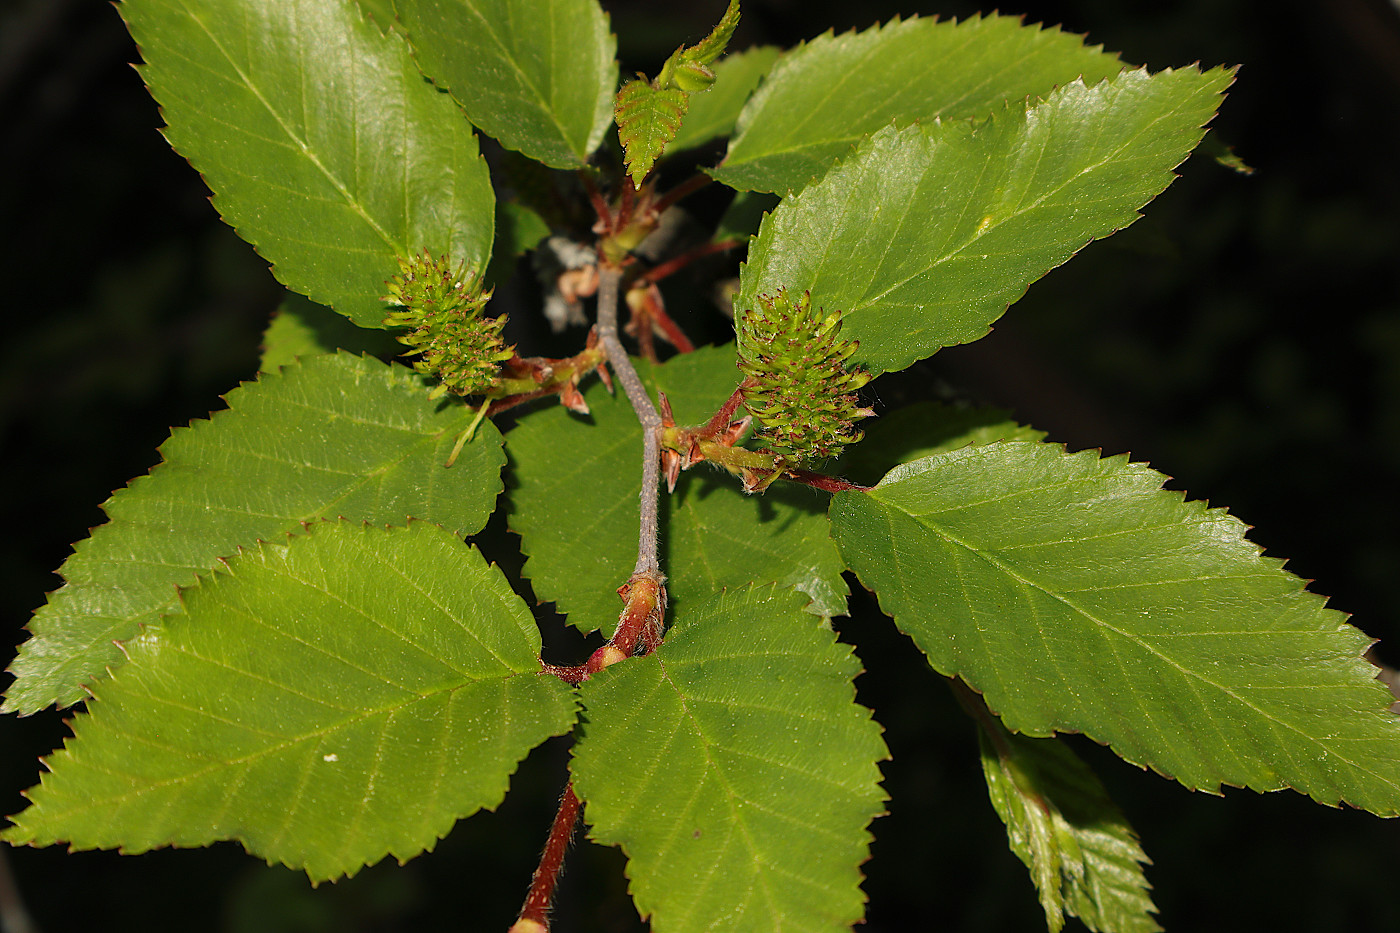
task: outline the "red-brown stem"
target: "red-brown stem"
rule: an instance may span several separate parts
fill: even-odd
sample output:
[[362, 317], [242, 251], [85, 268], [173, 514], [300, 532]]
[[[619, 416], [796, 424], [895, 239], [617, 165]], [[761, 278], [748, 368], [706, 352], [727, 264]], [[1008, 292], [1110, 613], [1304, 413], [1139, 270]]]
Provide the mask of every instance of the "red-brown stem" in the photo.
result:
[[560, 666], [542, 662], [543, 672], [555, 676], [569, 684], [577, 685], [588, 679], [587, 665]]
[[586, 171], [579, 171], [579, 176], [592, 206], [600, 222], [607, 227], [611, 227], [611, 211], [606, 201], [598, 190], [591, 177]]
[[653, 206], [653, 210], [658, 214], [688, 195], [710, 183], [711, 179], [706, 175], [698, 173], [660, 197]]
[[642, 313], [633, 315], [633, 321], [635, 334], [641, 355], [651, 363], [655, 364], [660, 362], [655, 346], [655, 340], [653, 328], [653, 319], [649, 301], [645, 295], [642, 305]]
[[556, 885], [563, 866], [564, 857], [578, 818], [580, 803], [570, 781], [565, 788], [545, 846], [517, 921], [512, 930], [549, 930], [548, 913]]
[[718, 242], [710, 242], [687, 251], [651, 269], [639, 276], [639, 280], [654, 284], [668, 277], [688, 265], [708, 255], [730, 250], [741, 244], [737, 239]]
[[[693, 344], [669, 315], [664, 306], [659, 289], [651, 283], [645, 290], [642, 304], [646, 316], [659, 327], [676, 349], [683, 354], [693, 352], [695, 348]], [[651, 346], [650, 322], [638, 322], [637, 335], [648, 358], [655, 362], [654, 350]]]
[[658, 571], [635, 573], [620, 591], [626, 603], [613, 636], [608, 645], [596, 652], [586, 666], [590, 675], [623, 658], [632, 656], [640, 645], [647, 654], [658, 645], [666, 606], [666, 593], [663, 583], [664, 579]]
[[832, 493], [846, 491], [868, 491], [873, 488], [853, 483], [842, 478], [829, 476], [809, 471], [798, 469], [788, 469], [785, 473], [783, 478], [824, 491]]
[[621, 188], [619, 206], [614, 222], [613, 230], [620, 230], [628, 226], [631, 222], [635, 204], [636, 188], [630, 176], [624, 175], [621, 181]]
[[741, 383], [701, 430], [703, 436], [714, 436], [727, 429], [742, 401], [742, 391], [756, 381], [751, 379], [746, 379]]
[[540, 389], [535, 391], [506, 397], [493, 401], [487, 413], [487, 418], [519, 405], [545, 396], [557, 394], [557, 389]]

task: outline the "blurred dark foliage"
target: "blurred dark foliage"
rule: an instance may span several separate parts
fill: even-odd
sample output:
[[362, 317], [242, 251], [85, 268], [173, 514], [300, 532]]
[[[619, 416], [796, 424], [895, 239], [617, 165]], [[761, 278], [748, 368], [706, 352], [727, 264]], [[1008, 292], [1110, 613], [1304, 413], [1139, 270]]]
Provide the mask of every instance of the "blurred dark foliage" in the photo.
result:
[[[1037, 283], [986, 339], [875, 383], [879, 405], [891, 406], [946, 385], [1014, 411], [1069, 446], [1131, 452], [1179, 479], [1179, 485], [1259, 526], [1253, 537], [1373, 634], [1400, 647], [1399, 545], [1389, 526], [1400, 513], [1400, 175], [1400, 12], [1383, 0], [1200, 0], [1024, 2], [1002, 10], [1065, 26], [1154, 69], [1191, 63], [1244, 65], [1214, 129], [1257, 173], [1244, 178], [1198, 154], [1140, 222]], [[0, 210], [10, 231], [0, 258], [12, 298], [0, 366], [0, 428], [7, 507], [0, 580], [5, 646], [19, 643], [25, 618], [59, 582], [52, 572], [101, 516], [105, 496], [154, 464], [169, 427], [203, 416], [256, 367], [260, 333], [280, 296], [263, 263], [217, 219], [200, 178], [155, 133], [161, 119], [128, 63], [137, 55], [112, 6], [76, 0], [13, 0], [0, 6], [0, 122], [5, 134]], [[505, 929], [514, 916], [549, 819], [567, 751], [553, 742], [528, 759], [501, 811], [468, 819], [431, 854], [401, 868], [380, 864], [348, 882], [312, 890], [297, 873], [266, 868], [231, 845], [134, 857], [28, 849], [8, 853], [23, 891], [43, 930], [351, 931]], [[1163, 925], [1176, 930], [1400, 930], [1400, 903], [1393, 868], [1400, 826], [1358, 812], [1326, 810], [1295, 794], [1194, 796], [1086, 742], [1078, 742], [1144, 837]], [[890, 815], [875, 824], [868, 929], [1035, 930], [1042, 924], [1030, 884], [984, 796], [971, 728], [915, 651], [860, 597], [841, 635], [858, 645], [869, 672], [858, 685], [888, 730]], [[910, 13], [965, 16], [977, 8], [962, 2], [747, 0], [735, 44], [784, 43]], [[637, 930], [616, 851], [580, 846], [561, 889], [559, 930]], [[703, 36], [724, 4], [714, 0], [679, 11], [667, 3], [613, 0], [625, 69], [654, 69], [677, 44]], [[0, 720], [0, 795], [9, 814], [38, 773], [36, 760], [65, 734], [57, 714]], [[1396, 647], [1380, 646], [1383, 660], [1400, 662]]]

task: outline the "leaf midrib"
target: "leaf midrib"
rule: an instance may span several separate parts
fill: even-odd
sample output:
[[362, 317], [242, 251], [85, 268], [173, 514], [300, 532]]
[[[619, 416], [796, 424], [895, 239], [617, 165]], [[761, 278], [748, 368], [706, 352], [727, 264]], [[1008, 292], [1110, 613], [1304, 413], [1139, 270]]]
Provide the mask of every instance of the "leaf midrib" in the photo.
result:
[[[1102, 619], [1065, 596], [1025, 576], [990, 552], [981, 550], [971, 543], [960, 538], [925, 515], [916, 515], [890, 503], [883, 503], [886, 507], [904, 514], [936, 535], [960, 547], [1022, 585], [1039, 592], [1061, 603], [1090, 622], [1155, 656], [1165, 664], [1181, 673], [1187, 680], [1208, 686], [1252, 710], [1264, 720], [1297, 736], [1304, 741], [1323, 748], [1360, 772], [1371, 775], [1387, 786], [1400, 787], [1385, 775], [1364, 765], [1337, 751], [1336, 747], [1269, 713], [1228, 687], [1212, 681], [1202, 673], [1183, 666], [1158, 650], [1153, 644]], [[1091, 730], [1086, 729], [1084, 734], [1091, 734]]]
[[[412, 694], [401, 702], [358, 711], [359, 715], [345, 717], [326, 727], [297, 735], [286, 740], [237, 758], [217, 761], [204, 768], [160, 781], [151, 781], [129, 792], [65, 806], [65, 811], [76, 814], [109, 807], [114, 803], [140, 799], [148, 794], [198, 781], [221, 769], [233, 769], [291, 749], [299, 744], [332, 736], [336, 731], [385, 714], [392, 716], [410, 708], [413, 704], [437, 700], [456, 691], [492, 681], [504, 684], [521, 677], [539, 676], [537, 672], [516, 672], [497, 678], [483, 678], [445, 687], [428, 694]], [[126, 730], [118, 730], [122, 736], [160, 750], [174, 753], [187, 761], [191, 757], [187, 751], [155, 742]], [[215, 719], [208, 711], [181, 705], [168, 698], [143, 693], [132, 695], [137, 698], [162, 703]], [[132, 777], [125, 772], [107, 772], [115, 776]], [[189, 653], [216, 666], [219, 662]], [[86, 766], [98, 769], [94, 763], [88, 762]], [[253, 678], [251, 673], [238, 671]], [[243, 728], [248, 728], [240, 723], [234, 723]]]
[[[334, 175], [312, 150], [310, 146], [295, 133], [255, 82], [243, 70], [205, 22], [188, 3], [182, 2], [182, 7], [187, 16], [202, 30], [210, 42], [223, 57], [228, 66], [248, 90], [263, 106], [277, 125], [319, 171], [344, 200], [387, 245], [396, 252], [406, 252], [406, 248], [400, 244], [371, 216], [362, 203], [355, 198], [344, 183]], [[358, 132], [353, 132], [354, 140], [358, 145]]]

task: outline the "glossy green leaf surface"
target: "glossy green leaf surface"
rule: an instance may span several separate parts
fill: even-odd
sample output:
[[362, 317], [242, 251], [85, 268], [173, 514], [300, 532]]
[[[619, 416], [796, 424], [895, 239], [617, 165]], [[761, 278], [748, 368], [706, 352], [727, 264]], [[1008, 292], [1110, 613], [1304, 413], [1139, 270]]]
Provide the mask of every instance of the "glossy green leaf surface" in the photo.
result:
[[1052, 932], [1063, 928], [1065, 914], [1079, 917], [1090, 930], [1108, 933], [1155, 933], [1162, 929], [1151, 916], [1155, 912], [1142, 866], [1148, 861], [1130, 825], [1091, 770], [1057, 738], [1033, 738], [1008, 732], [993, 719], [979, 731], [982, 765], [993, 807], [1006, 825], [1011, 849], [1030, 871]]
[[1362, 656], [1370, 640], [1245, 538], [1246, 526], [1223, 511], [1160, 488], [1166, 477], [1142, 464], [1026, 442], [1000, 442], [943, 454], [898, 467], [869, 493], [839, 493], [831, 504], [832, 534], [848, 564], [941, 673], [965, 679], [1012, 730], [1034, 736], [1078, 731], [1193, 789], [1217, 790], [1223, 783], [1263, 791], [1291, 787], [1329, 805], [1343, 802], [1384, 815], [1400, 814], [1400, 719], [1388, 711], [1390, 696]]
[[[592, 413], [585, 419], [556, 406], [529, 414], [508, 434], [511, 528], [520, 534], [527, 561], [524, 571], [541, 600], [553, 600], [579, 630], [611, 632], [622, 606], [615, 591], [632, 573], [637, 548], [642, 436], [632, 408], [620, 391], [614, 397], [595, 382], [584, 394]], [[829, 538], [822, 513], [826, 495], [790, 484], [779, 484], [761, 496], [744, 497], [734, 478], [702, 464], [683, 474], [674, 494], [662, 493], [661, 557], [673, 606], [751, 582], [775, 582], [800, 589], [813, 598], [812, 611], [827, 616], [844, 613], [846, 591], [841, 562]], [[655, 368], [637, 363], [645, 382], [668, 393], [679, 424], [703, 424], [740, 382], [732, 345], [702, 348]]]
[[674, 625], [656, 654], [619, 663], [597, 674], [580, 689], [589, 719], [575, 750], [573, 778], [595, 841], [623, 847], [636, 908], [658, 933], [716, 930], [761, 933], [776, 930], [845, 931], [863, 915], [860, 866], [867, 856], [869, 822], [883, 810], [877, 762], [887, 757], [880, 728], [855, 701], [852, 680], [860, 666], [848, 647], [802, 608], [805, 597], [764, 587], [746, 588], [691, 603], [676, 613]]
[[500, 804], [515, 766], [535, 744], [571, 728], [575, 716], [572, 690], [539, 668], [539, 635], [531, 614], [498, 570], [451, 533], [425, 522], [393, 529], [343, 522], [316, 525], [282, 545], [261, 545], [227, 561], [227, 569], [182, 592], [182, 609], [127, 644], [130, 662], [96, 689], [90, 713], [75, 718], [73, 739], [45, 761], [50, 770], [4, 837], [11, 842], [142, 851], [165, 845], [194, 846], [234, 838], [259, 857], [305, 870], [312, 880], [336, 879], [391, 854], [401, 862], [431, 848], [462, 816]]
[[1010, 102], [1048, 95], [1054, 88], [1082, 77], [1089, 85], [1118, 73], [1124, 66], [1117, 56], [1084, 44], [1081, 37], [1050, 28], [1023, 25], [1020, 17], [993, 14], [959, 21], [914, 18], [841, 35], [825, 34], [792, 50], [781, 59], [742, 112], [723, 164], [712, 174], [731, 187], [777, 192], [799, 191], [820, 177], [858, 141], [896, 120], [900, 126], [940, 119], [950, 122], [985, 117]]
[[380, 524], [403, 523], [409, 516], [437, 522], [464, 536], [480, 530], [495, 507], [504, 457], [500, 435], [487, 421], [450, 470], [443, 467], [457, 436], [473, 419], [468, 407], [429, 402], [425, 383], [406, 368], [339, 354], [313, 357], [229, 392], [227, 409], [175, 432], [161, 449], [164, 462], [114, 495], [104, 507], [109, 519], [75, 549], [60, 571], [66, 582], [30, 620], [31, 633], [10, 670], [17, 678], [6, 693], [5, 711], [33, 712], [55, 701], [62, 707], [87, 697], [84, 687], [125, 660], [117, 645], [175, 606], [175, 586], [189, 584], [235, 550], [298, 531], [304, 522], [341, 516]]
[[518, 258], [550, 235], [549, 225], [535, 210], [518, 200], [507, 200], [498, 203], [496, 219], [497, 237], [486, 278], [489, 285], [498, 288], [507, 283], [515, 271]]
[[263, 350], [259, 365], [259, 372], [273, 373], [283, 366], [292, 365], [300, 358], [332, 353], [342, 349], [358, 354], [368, 353], [380, 357], [400, 354], [405, 348], [383, 329], [358, 327], [343, 316], [298, 294], [288, 294], [263, 333]]
[[1091, 241], [1108, 235], [1137, 220], [1139, 208], [1170, 184], [1173, 170], [1197, 143], [1231, 79], [1231, 71], [1185, 69], [1152, 75], [1133, 70], [1091, 88], [1074, 81], [1029, 110], [1011, 106], [977, 127], [966, 121], [881, 130], [815, 185], [786, 200], [766, 218], [743, 270], [735, 308], [753, 308], [759, 295], [810, 289], [814, 305], [845, 312], [843, 334], [862, 343], [852, 362], [879, 372], [901, 369], [943, 347], [975, 340], [1033, 283]]
[[745, 104], [782, 51], [777, 46], [758, 46], [727, 55], [714, 66], [715, 82], [708, 90], [690, 95], [690, 106], [683, 123], [670, 148], [675, 151], [700, 145], [731, 133]]
[[612, 98], [618, 82], [615, 38], [611, 35], [607, 16], [595, 0], [394, 0], [397, 11], [422, 70], [440, 87], [448, 90], [474, 124], [503, 145], [556, 168], [580, 168], [601, 142], [612, 117]]
[[426, 249], [477, 269], [484, 268], [492, 243], [493, 193], [474, 135], [450, 100], [423, 81], [402, 40], [366, 20], [355, 0], [127, 0], [119, 6], [147, 64], [141, 71], [168, 122], [167, 139], [208, 181], [220, 214], [273, 265], [274, 274], [288, 287], [334, 309], [364, 327], [379, 327], [384, 317], [384, 282], [398, 271], [396, 259]]

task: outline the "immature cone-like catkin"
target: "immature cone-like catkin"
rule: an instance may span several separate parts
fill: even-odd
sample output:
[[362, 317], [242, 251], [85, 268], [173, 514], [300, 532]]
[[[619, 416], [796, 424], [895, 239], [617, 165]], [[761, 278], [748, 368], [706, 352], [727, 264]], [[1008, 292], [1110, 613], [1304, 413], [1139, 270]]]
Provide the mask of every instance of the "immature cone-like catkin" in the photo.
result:
[[411, 349], [404, 355], [419, 355], [413, 364], [416, 371], [441, 380], [431, 397], [438, 397], [449, 392], [461, 396], [489, 394], [498, 384], [500, 363], [511, 358], [514, 351], [500, 339], [506, 317], [488, 318], [480, 314], [491, 293], [481, 291], [480, 277], [458, 270], [454, 272], [446, 255], [435, 260], [427, 250], [412, 259], [399, 259], [400, 271], [387, 284], [390, 293], [381, 299], [395, 306], [384, 319], [387, 326], [408, 328], [396, 338]]
[[845, 363], [858, 347], [857, 342], [840, 340], [841, 314], [812, 307], [808, 292], [794, 301], [783, 289], [775, 296], [759, 296], [757, 308], [740, 312], [737, 319], [739, 368], [746, 378], [743, 389], [744, 405], [763, 427], [758, 437], [786, 466], [836, 456], [845, 445], [859, 441], [863, 435], [854, 423], [874, 413], [860, 405], [855, 393], [871, 379], [867, 372], [847, 369]]

